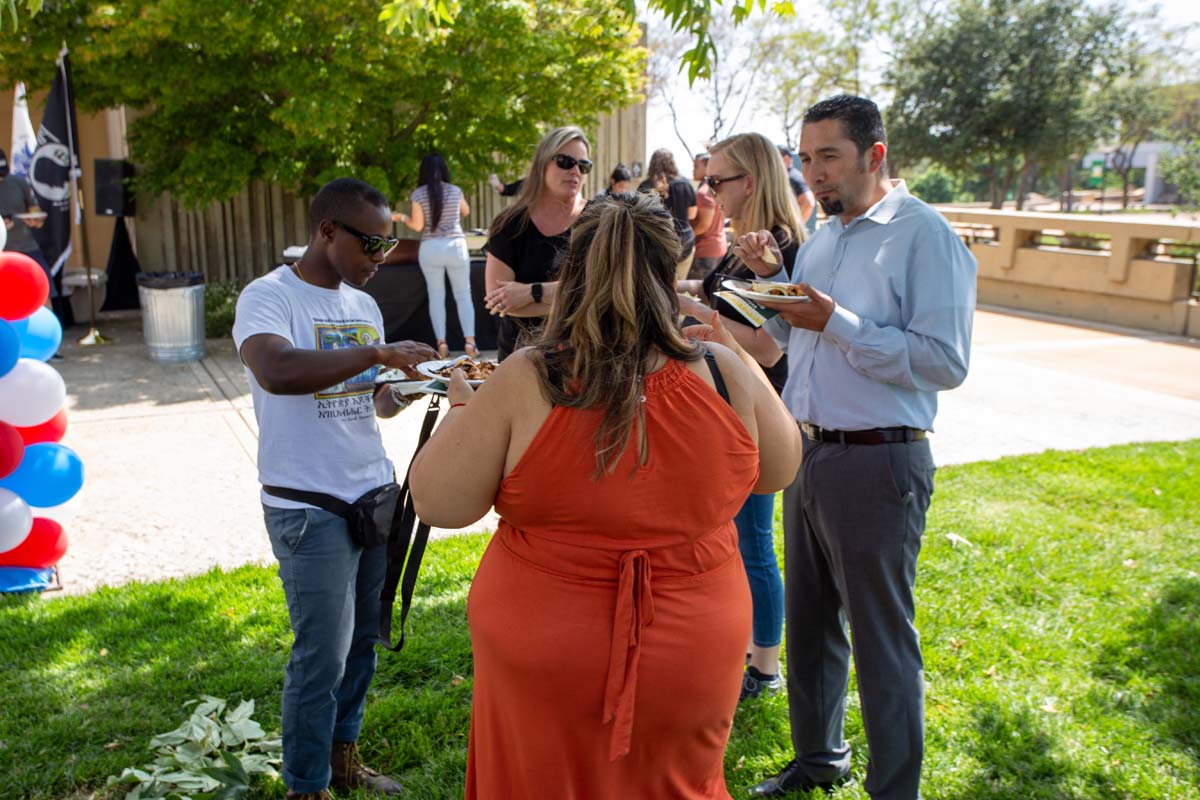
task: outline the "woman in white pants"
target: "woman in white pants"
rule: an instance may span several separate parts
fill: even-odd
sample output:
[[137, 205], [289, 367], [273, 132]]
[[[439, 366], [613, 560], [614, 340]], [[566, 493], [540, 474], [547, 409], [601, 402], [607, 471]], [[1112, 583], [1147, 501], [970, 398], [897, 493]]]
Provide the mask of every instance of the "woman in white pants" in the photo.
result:
[[421, 232], [422, 238], [418, 254], [419, 265], [427, 285], [429, 312], [441, 358], [449, 357], [449, 349], [446, 341], [445, 280], [448, 276], [465, 340], [465, 353], [475, 358], [479, 353], [475, 340], [474, 312], [470, 286], [470, 258], [460, 220], [469, 214], [469, 208], [461, 188], [451, 183], [448, 166], [440, 155], [431, 153], [424, 158], [419, 170], [418, 187], [413, 194], [411, 215], [400, 213], [393, 216], [413, 230]]

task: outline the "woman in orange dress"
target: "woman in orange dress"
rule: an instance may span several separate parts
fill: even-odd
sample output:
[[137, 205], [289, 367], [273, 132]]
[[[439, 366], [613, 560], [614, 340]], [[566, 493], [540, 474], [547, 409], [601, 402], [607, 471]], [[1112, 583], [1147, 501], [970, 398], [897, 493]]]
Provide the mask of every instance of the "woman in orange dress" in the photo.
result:
[[502, 521], [478, 568], [467, 605], [476, 671], [465, 795], [469, 798], [625, 800], [629, 798], [727, 798], [722, 761], [738, 698], [752, 610], [732, 519], [750, 492], [775, 492], [793, 480], [802, 450], [796, 426], [757, 366], [715, 321], [699, 345], [678, 331], [674, 267], [679, 244], [671, 217], [653, 197], [620, 195], [590, 203], [576, 222], [549, 320], [539, 342], [510, 356], [475, 394], [458, 373], [449, 388], [450, 412], [411, 466], [410, 483], [420, 518], [436, 526], [463, 527], [481, 518], [494, 503]]

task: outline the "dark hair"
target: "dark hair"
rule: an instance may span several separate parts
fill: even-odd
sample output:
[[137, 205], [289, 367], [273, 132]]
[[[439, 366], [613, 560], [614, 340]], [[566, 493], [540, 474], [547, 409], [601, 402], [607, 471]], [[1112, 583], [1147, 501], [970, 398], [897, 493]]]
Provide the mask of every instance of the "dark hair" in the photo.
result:
[[352, 178], [337, 178], [327, 183], [317, 192], [309, 206], [309, 215], [310, 234], [316, 231], [323, 219], [339, 220], [355, 211], [363, 204], [369, 204], [378, 208], [390, 208], [388, 200], [378, 189], [363, 181]]
[[847, 137], [855, 143], [860, 157], [876, 142], [887, 143], [886, 133], [880, 113], [875, 103], [866, 98], [844, 94], [823, 100], [810, 107], [803, 116], [802, 124], [814, 123], [829, 119], [839, 120]]
[[443, 199], [442, 183], [450, 183], [450, 175], [447, 163], [441, 156], [435, 153], [430, 153], [424, 157], [420, 166], [418, 180], [418, 186], [426, 186], [431, 209], [431, 218], [427, 223], [427, 228], [431, 231], [435, 229], [441, 220], [443, 209]]
[[706, 163], [710, 161], [711, 157], [710, 153], [706, 152], [701, 152], [694, 155], [693, 161], [702, 161]]
[[777, 149], [782, 156], [791, 157], [793, 156], [791, 149], [787, 145], [781, 144], [777, 145]]
[[648, 180], [655, 181], [664, 176], [669, 179], [677, 178], [679, 174], [671, 149], [666, 148], [660, 148], [652, 154], [647, 171]]
[[613, 182], [632, 181], [633, 176], [628, 168], [623, 163], [619, 163], [613, 170], [610, 176], [610, 187]]

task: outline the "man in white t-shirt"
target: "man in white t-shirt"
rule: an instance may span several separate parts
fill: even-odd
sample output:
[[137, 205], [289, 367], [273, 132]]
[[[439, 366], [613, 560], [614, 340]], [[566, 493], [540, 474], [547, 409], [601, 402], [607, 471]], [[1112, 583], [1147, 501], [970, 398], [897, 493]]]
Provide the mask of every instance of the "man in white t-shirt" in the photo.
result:
[[[281, 266], [247, 286], [239, 297], [233, 335], [249, 378], [259, 433], [258, 464], [261, 484], [329, 495], [348, 503], [395, 478], [384, 448], [375, 417], [392, 417], [407, 404], [386, 385], [377, 389], [373, 380], [380, 366], [404, 369], [437, 356], [430, 346], [410, 341], [384, 344], [382, 314], [374, 299], [358, 289], [371, 278], [395, 243], [389, 206], [382, 193], [362, 181], [344, 178], [331, 181], [318, 192], [309, 209], [310, 237], [306, 252], [295, 265]], [[379, 596], [386, 570], [386, 546], [362, 548], [351, 541], [344, 518], [308, 504], [262, 492], [266, 526], [279, 567], [294, 635], [282, 696], [283, 776], [288, 800], [328, 798], [328, 786], [342, 791], [361, 787], [387, 794], [399, 794], [400, 784], [363, 766], [356, 750], [367, 689], [374, 672], [380, 610]]]

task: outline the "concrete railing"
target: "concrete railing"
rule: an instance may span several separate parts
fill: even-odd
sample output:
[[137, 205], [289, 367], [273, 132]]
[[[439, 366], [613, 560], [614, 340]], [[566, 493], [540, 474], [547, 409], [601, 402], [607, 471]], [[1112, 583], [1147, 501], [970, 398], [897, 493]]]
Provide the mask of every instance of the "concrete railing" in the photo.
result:
[[1178, 335], [1200, 337], [1200, 305], [1194, 295], [1200, 240], [1200, 224], [1137, 221], [1090, 215], [1047, 214], [938, 207], [975, 254], [978, 262], [978, 299], [980, 303], [1048, 313]]

